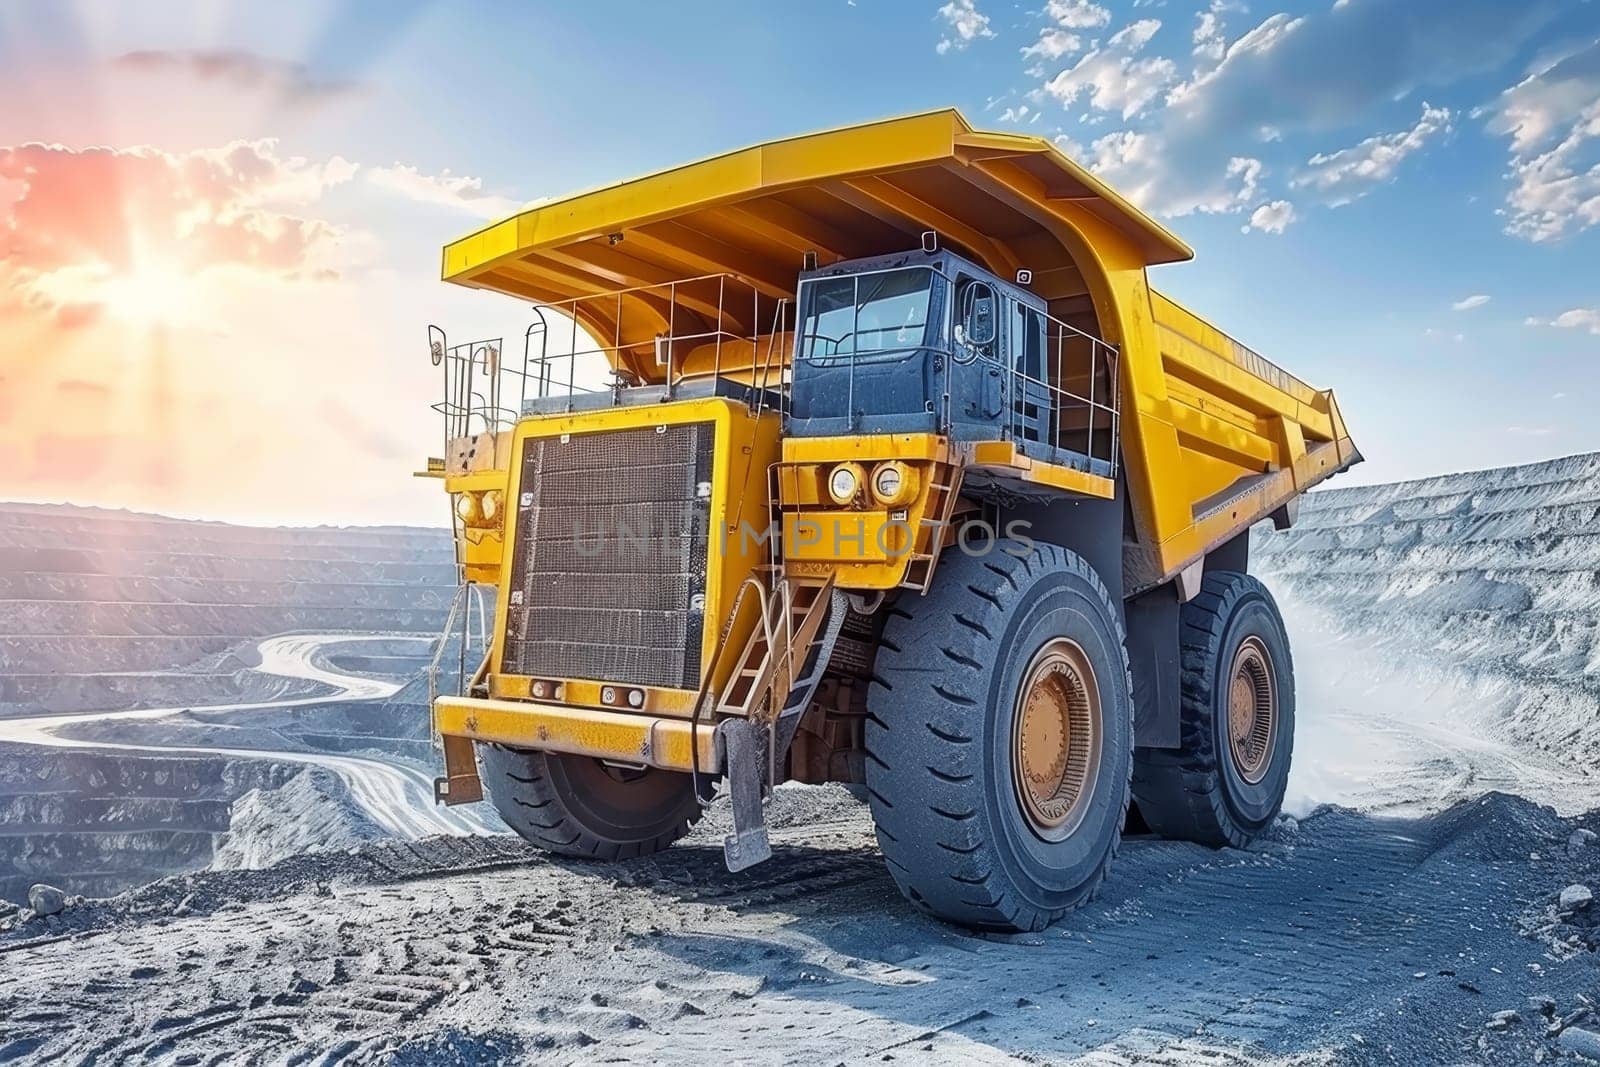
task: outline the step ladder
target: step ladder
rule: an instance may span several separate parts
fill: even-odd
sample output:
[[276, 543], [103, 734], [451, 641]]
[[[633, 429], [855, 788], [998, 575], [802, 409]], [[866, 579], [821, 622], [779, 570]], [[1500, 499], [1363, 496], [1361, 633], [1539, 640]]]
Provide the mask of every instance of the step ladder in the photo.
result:
[[754, 628], [736, 659], [734, 670], [714, 709], [720, 716], [738, 716], [765, 723], [775, 721], [785, 708], [793, 686], [821, 630], [832, 597], [833, 575], [820, 578], [788, 576], [775, 567], [769, 570], [775, 575], [760, 625]]
[[[935, 567], [942, 549], [945, 533], [949, 529], [959, 498], [964, 467], [954, 464], [939, 463], [935, 466], [927, 513], [924, 526], [927, 531], [926, 551], [918, 551], [915, 541], [901, 586], [924, 594], [931, 584]], [[922, 531], [917, 531], [919, 541]]]
[[[745, 589], [764, 591], [758, 624], [739, 652], [726, 689], [713, 703], [715, 743], [732, 807], [733, 832], [724, 837], [724, 859], [729, 871], [741, 871], [771, 857], [763, 803], [777, 783], [780, 758], [826, 664], [820, 661], [807, 674], [805, 666], [814, 646], [821, 640], [820, 657], [829, 655], [843, 612], [836, 612], [835, 624], [823, 630], [834, 599], [832, 575], [822, 579], [789, 577], [775, 565], [757, 570], [768, 582], [752, 574]], [[701, 702], [705, 693], [704, 684], [695, 704], [694, 723], [698, 725]], [[723, 644], [712, 664], [713, 672], [729, 645]], [[700, 768], [694, 767], [697, 792]], [[737, 600], [730, 626], [738, 614]]]

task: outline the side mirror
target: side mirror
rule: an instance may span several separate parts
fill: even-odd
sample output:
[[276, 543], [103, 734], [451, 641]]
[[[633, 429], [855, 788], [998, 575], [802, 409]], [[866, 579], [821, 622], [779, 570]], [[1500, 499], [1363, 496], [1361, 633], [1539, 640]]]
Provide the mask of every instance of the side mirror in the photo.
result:
[[996, 322], [994, 293], [990, 287], [981, 283], [973, 283], [966, 291], [964, 322], [967, 343], [977, 346], [988, 345], [995, 340], [997, 327]]

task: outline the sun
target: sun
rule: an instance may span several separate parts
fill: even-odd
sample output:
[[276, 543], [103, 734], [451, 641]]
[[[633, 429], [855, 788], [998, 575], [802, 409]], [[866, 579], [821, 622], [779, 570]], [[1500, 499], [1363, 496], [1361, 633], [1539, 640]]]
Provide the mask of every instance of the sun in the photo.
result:
[[202, 318], [204, 281], [198, 274], [171, 261], [158, 259], [139, 259], [126, 271], [109, 273], [99, 285], [98, 300], [110, 316], [131, 324], [176, 326], [195, 322]]

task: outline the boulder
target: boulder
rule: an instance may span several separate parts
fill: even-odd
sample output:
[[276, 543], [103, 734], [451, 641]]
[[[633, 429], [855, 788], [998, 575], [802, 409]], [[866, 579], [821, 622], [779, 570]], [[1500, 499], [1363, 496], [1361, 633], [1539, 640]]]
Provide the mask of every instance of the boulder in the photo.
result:
[[35, 914], [42, 916], [56, 915], [65, 909], [67, 898], [63, 890], [51, 885], [41, 883], [31, 886], [28, 892], [28, 904]]
[[1559, 907], [1565, 911], [1575, 911], [1585, 909], [1592, 903], [1593, 893], [1586, 885], [1574, 884], [1562, 889], [1559, 898]]
[[1560, 1047], [1567, 1051], [1592, 1060], [1600, 1061], [1600, 1033], [1585, 1029], [1573, 1027], [1563, 1031], [1558, 1040]]

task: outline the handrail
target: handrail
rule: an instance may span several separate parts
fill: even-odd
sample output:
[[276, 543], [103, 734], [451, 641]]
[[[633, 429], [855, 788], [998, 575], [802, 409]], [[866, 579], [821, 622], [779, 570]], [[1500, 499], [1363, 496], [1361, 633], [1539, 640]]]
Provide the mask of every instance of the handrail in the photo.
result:
[[[1000, 437], [1085, 456], [1091, 468], [1103, 461], [1115, 477], [1120, 433], [1118, 348], [993, 284], [996, 323], [1010, 333], [1019, 308], [1030, 332], [1039, 331], [1039, 366], [1055, 373], [1028, 373], [1016, 345], [976, 347], [956, 338], [956, 277], [929, 263], [799, 279], [796, 300], [766, 296], [748, 280], [731, 273], [703, 274], [661, 283], [634, 286], [534, 305], [520, 367], [506, 363], [500, 338], [450, 346], [441, 328], [428, 327], [433, 363], [445, 366], [445, 399], [432, 407], [445, 418], [447, 457], [453, 441], [482, 432], [493, 436], [515, 424], [530, 400], [566, 396], [569, 411], [578, 396], [610, 392], [619, 404], [623, 385], [638, 383], [627, 368], [654, 363], [670, 400], [684, 381], [703, 373], [718, 381], [726, 376], [724, 345], [736, 343], [749, 349], [737, 372], [749, 387], [752, 412], [764, 410], [777, 372], [777, 410], [787, 418], [787, 387], [792, 378], [778, 340], [793, 329], [793, 355], [798, 364], [847, 367], [846, 414], [854, 424], [858, 368], [935, 352], [962, 366], [979, 363], [1002, 373], [1000, 408], [994, 413]], [[927, 272], [929, 305], [920, 323], [862, 327], [862, 280], [905, 271]], [[812, 286], [848, 279], [853, 288], [850, 331], [837, 338], [809, 332], [798, 317]], [[622, 324], [627, 300], [639, 303], [667, 329], [647, 339], [624, 338]], [[609, 387], [579, 384], [579, 357], [603, 357], [615, 376]], [[949, 434], [955, 429], [948, 373], [940, 396], [926, 398], [939, 432]], [[909, 329], [918, 333], [917, 342], [861, 349], [865, 335], [886, 337]], [[553, 344], [553, 311], [570, 325], [568, 345]], [[684, 360], [688, 354], [709, 349], [710, 368], [692, 372]], [[596, 340], [585, 320], [614, 323], [613, 337]], [[937, 278], [946, 286], [940, 315], [931, 318]], [[1081, 393], [1063, 383], [1084, 378], [1088, 385]], [[748, 312], [740, 306], [748, 292]]]
[[[736, 343], [750, 347], [749, 374], [763, 368], [763, 386], [769, 379], [776, 336], [784, 332], [793, 307], [789, 299], [771, 297], [737, 274], [717, 273], [594, 293], [534, 306], [538, 320], [525, 332], [525, 360], [536, 399], [566, 395], [570, 403], [579, 394], [605, 391], [578, 385], [579, 357], [604, 357], [618, 380], [613, 389], [628, 380], [627, 366], [649, 361], [659, 368], [669, 398], [692, 373], [679, 363], [680, 354], [711, 347], [711, 378], [724, 378], [724, 346]], [[626, 300], [644, 304], [666, 328], [646, 339], [624, 338], [622, 328]], [[552, 350], [550, 325], [545, 312], [554, 312], [573, 325], [565, 351]], [[609, 320], [614, 326], [611, 338], [597, 338], [584, 323], [586, 311], [591, 322]], [[760, 344], [765, 337], [768, 344], [766, 366], [761, 368]], [[555, 367], [565, 361], [564, 374]], [[748, 311], [742, 304], [748, 294]]]
[[770, 616], [769, 593], [753, 574], [744, 578], [737, 591], [710, 662], [704, 670], [690, 713], [691, 790], [705, 807], [709, 802], [700, 789], [701, 774], [699, 760], [698, 730], [705, 703], [723, 657], [731, 647], [728, 640], [750, 591], [754, 589], [759, 607], [763, 633], [769, 649], [773, 647], [773, 628]]

